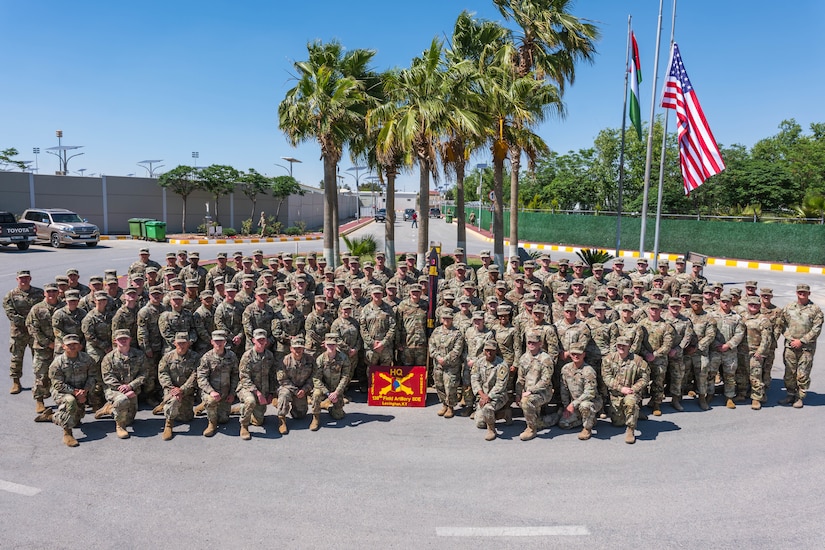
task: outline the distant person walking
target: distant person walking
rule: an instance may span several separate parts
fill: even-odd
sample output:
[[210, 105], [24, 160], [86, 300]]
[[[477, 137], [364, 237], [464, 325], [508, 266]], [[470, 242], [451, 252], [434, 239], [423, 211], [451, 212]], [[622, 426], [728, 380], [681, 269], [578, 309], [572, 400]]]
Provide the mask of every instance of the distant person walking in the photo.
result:
[[418, 216], [417, 212], [413, 212], [412, 216], [411, 217], [411, 228], [417, 228], [418, 226]]

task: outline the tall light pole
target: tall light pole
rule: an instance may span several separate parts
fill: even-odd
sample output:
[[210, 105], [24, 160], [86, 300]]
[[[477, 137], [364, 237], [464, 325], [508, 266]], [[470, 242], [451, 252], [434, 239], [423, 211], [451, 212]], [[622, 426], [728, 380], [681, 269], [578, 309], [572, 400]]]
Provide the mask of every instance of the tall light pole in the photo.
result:
[[481, 228], [482, 206], [482, 194], [483, 170], [487, 169], [488, 165], [484, 163], [476, 164], [476, 168], [479, 173], [479, 180], [477, 189], [477, 193], [479, 204], [478, 226], [479, 230]]
[[199, 156], [199, 152], [195, 151], [194, 150], [191, 154], [191, 155], [194, 160], [194, 167], [197, 168], [197, 165]]
[[356, 182], [356, 186], [357, 210], [357, 218], [360, 219], [360, 172], [363, 170], [368, 170], [368, 167], [364, 166], [356, 165], [345, 170], [348, 172], [355, 171], [355, 176], [348, 174], [350, 177], [354, 177]]
[[[289, 167], [288, 172], [290, 177], [293, 177], [293, 163], [302, 163], [302, 161], [296, 158], [292, 157], [281, 157], [281, 158], [289, 163]], [[279, 164], [275, 164], [278, 166], [284, 167]]]
[[69, 160], [85, 153], [78, 153], [71, 156], [67, 156], [68, 151], [74, 150], [84, 147], [82, 146], [62, 146], [62, 137], [63, 135], [62, 130], [56, 130], [56, 136], [58, 139], [58, 146], [49, 148], [45, 151], [48, 153], [57, 156], [60, 162], [60, 169], [57, 173], [57, 175], [67, 175], [68, 173], [67, 165]]
[[[137, 164], [147, 170], [149, 179], [155, 177], [154, 170], [163, 166], [163, 165], [152, 166], [156, 163], [162, 162], [162, 158], [158, 160], [143, 160], [138, 162]], [[144, 165], [148, 164], [148, 166]]]
[[40, 154], [40, 148], [38, 147], [34, 147], [33, 149], [33, 153], [35, 156], [35, 171], [39, 171], [39, 159], [38, 155]]

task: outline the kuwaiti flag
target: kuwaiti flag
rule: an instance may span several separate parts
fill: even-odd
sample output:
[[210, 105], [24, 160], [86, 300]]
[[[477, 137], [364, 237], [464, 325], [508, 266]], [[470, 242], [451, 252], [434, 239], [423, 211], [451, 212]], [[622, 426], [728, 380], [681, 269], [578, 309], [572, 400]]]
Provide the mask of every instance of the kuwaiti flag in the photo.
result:
[[629, 115], [632, 123], [636, 130], [639, 140], [642, 140], [642, 131], [640, 111], [639, 92], [639, 83], [641, 83], [642, 79], [638, 46], [635, 38], [635, 34], [631, 30], [632, 57], [630, 63], [631, 96], [630, 100]]

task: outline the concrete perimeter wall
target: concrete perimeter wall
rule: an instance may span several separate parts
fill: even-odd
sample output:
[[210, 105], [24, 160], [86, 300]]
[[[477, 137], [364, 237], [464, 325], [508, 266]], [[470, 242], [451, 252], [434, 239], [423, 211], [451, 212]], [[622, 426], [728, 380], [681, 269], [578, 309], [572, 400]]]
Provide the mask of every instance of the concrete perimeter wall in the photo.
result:
[[[181, 233], [183, 203], [181, 197], [160, 187], [156, 179], [118, 176], [83, 177], [44, 175], [16, 172], [0, 172], [0, 210], [7, 210], [19, 217], [26, 208], [67, 208], [99, 226], [103, 234], [129, 234], [128, 218], [150, 218], [167, 222], [167, 233]], [[285, 228], [303, 221], [308, 229], [323, 227], [323, 191], [319, 190], [291, 196], [280, 205], [279, 219]], [[241, 192], [220, 198], [218, 215], [222, 226], [240, 229], [242, 221], [250, 217], [253, 203]], [[203, 223], [206, 212], [206, 202], [210, 202], [209, 211], [214, 220], [215, 210], [210, 194], [198, 190], [187, 198], [186, 232], [195, 232], [197, 226]], [[356, 196], [339, 194], [339, 217], [342, 223], [356, 215]], [[257, 196], [255, 224], [263, 209], [267, 216], [274, 216], [279, 203], [272, 196]]]

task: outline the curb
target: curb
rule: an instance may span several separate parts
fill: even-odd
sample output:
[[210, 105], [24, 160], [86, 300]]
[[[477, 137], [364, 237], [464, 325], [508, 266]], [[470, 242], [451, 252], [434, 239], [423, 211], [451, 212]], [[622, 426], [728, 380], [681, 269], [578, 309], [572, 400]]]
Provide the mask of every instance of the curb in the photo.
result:
[[257, 238], [237, 239], [226, 238], [220, 239], [167, 239], [166, 242], [170, 244], [185, 245], [190, 245], [199, 244], [203, 245], [210, 244], [247, 244], [270, 243], [319, 240], [323, 237], [319, 235], [309, 235], [307, 236], [283, 237]]
[[[825, 275], [825, 267], [764, 262], [707, 257], [707, 265], [742, 268], [769, 271], [777, 271], [791, 273], [804, 273], [820, 275]], [[526, 249], [554, 251], [575, 253], [588, 248], [584, 247], [567, 246], [539, 243], [519, 242], [520, 246]], [[480, 231], [473, 226], [467, 225], [467, 229], [473, 231], [488, 242], [493, 242], [493, 238], [488, 236], [486, 231]], [[634, 258], [640, 257], [639, 251], [620, 250], [619, 256]], [[673, 261], [682, 254], [675, 254], [659, 253], [660, 257]], [[653, 259], [652, 253], [645, 253], [644, 258]], [[504, 245], [509, 246], [510, 242], [505, 238]], [[597, 249], [610, 252], [614, 249]]]

